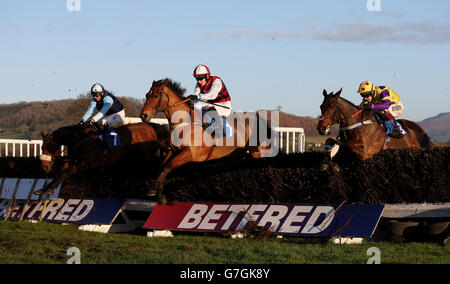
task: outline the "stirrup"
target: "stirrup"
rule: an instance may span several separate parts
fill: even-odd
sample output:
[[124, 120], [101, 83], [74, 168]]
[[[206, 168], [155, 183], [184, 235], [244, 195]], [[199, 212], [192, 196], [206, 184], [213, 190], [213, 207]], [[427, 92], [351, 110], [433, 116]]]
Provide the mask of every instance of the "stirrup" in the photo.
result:
[[399, 139], [404, 137], [404, 134], [401, 133], [400, 128], [399, 130], [396, 126], [388, 136], [396, 139]]

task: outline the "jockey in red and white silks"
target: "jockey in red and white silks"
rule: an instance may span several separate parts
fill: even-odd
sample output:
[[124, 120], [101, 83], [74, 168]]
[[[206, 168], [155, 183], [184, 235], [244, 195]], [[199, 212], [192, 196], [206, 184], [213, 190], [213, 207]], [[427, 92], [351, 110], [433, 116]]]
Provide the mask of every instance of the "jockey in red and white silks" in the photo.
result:
[[[211, 74], [208, 67], [204, 65], [198, 65], [195, 69], [193, 74], [197, 81], [197, 83], [195, 87], [194, 94], [190, 97], [194, 99], [194, 109], [198, 110], [201, 114], [203, 109], [215, 108], [215, 109], [219, 115], [226, 118], [231, 114], [231, 99], [227, 89], [220, 77], [215, 76], [211, 76]], [[209, 103], [213, 103], [221, 106], [216, 106]], [[199, 101], [195, 100], [196, 99], [203, 100]], [[208, 101], [207, 103], [201, 101]]]

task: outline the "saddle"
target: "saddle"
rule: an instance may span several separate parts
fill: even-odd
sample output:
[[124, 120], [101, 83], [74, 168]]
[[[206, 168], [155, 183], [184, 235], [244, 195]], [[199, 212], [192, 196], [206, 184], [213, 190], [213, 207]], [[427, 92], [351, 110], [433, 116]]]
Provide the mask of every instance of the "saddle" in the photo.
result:
[[233, 136], [233, 130], [231, 126], [227, 124], [226, 118], [218, 114], [215, 108], [209, 108], [203, 112], [203, 116], [207, 120], [204, 119], [202, 124], [203, 128], [207, 133], [216, 138], [227, 138]]
[[377, 122], [381, 124], [388, 137], [397, 138], [395, 139], [403, 138], [404, 135], [407, 134], [402, 128], [400, 124], [394, 119], [390, 120], [384, 112], [378, 111], [372, 111], [377, 121]]
[[100, 141], [104, 142], [105, 147], [109, 149], [116, 147], [120, 147], [122, 144], [120, 137], [120, 136], [116, 130], [112, 129], [106, 129], [108, 130], [100, 131], [98, 132], [98, 136], [100, 140]]

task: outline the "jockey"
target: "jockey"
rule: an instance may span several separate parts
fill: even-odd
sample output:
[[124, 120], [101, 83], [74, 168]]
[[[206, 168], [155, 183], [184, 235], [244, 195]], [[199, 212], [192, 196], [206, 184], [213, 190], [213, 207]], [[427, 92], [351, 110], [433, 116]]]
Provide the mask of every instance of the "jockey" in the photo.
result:
[[388, 87], [384, 86], [374, 86], [372, 82], [368, 81], [365, 81], [361, 83], [357, 92], [362, 96], [363, 100], [360, 106], [361, 109], [372, 110], [382, 114], [383, 118], [383, 122], [386, 127], [386, 135], [395, 138], [402, 138], [405, 133], [400, 124], [395, 121], [395, 118], [399, 116], [403, 113], [403, 107], [398, 94]]
[[[215, 124], [215, 119], [211, 116], [211, 111], [216, 112], [223, 120], [231, 114], [231, 98], [225, 85], [219, 76], [212, 76], [208, 67], [201, 64], [194, 69], [193, 75], [197, 82], [193, 95], [188, 96], [194, 103], [194, 109], [203, 114], [203, 112], [208, 112], [203, 116], [209, 124]], [[226, 125], [222, 124], [225, 130]]]
[[87, 109], [80, 122], [80, 124], [84, 124], [95, 111], [96, 108], [99, 111], [90, 121], [91, 124], [96, 124], [102, 128], [107, 129], [116, 127], [120, 126], [124, 123], [125, 117], [125, 111], [123, 106], [117, 98], [109, 92], [101, 85], [101, 84], [97, 83], [92, 86], [91, 90], [91, 94], [93, 97]]

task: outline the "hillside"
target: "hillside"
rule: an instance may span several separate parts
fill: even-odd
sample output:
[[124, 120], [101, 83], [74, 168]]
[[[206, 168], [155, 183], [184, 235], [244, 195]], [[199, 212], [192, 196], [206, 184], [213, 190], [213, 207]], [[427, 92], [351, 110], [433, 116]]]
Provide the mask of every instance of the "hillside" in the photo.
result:
[[425, 129], [425, 130], [432, 139], [432, 140], [440, 142], [445, 142], [450, 141], [450, 112], [442, 113], [434, 117], [428, 118], [418, 123]]
[[[0, 105], [0, 138], [40, 139], [40, 132], [48, 133], [60, 127], [73, 124], [78, 123], [80, 119], [87, 107], [90, 97], [87, 93], [75, 99], [56, 100], [52, 101], [22, 102], [11, 104], [4, 104]], [[317, 120], [309, 117], [302, 117], [291, 114], [280, 112], [279, 121], [281, 127], [300, 127], [304, 128], [306, 136], [317, 136]], [[130, 117], [137, 117], [143, 105], [143, 100], [124, 97], [119, 97], [121, 102], [125, 105], [126, 115]]]
[[[75, 99], [56, 100], [52, 101], [22, 102], [11, 104], [0, 104], [0, 138], [40, 139], [40, 132], [48, 133], [60, 127], [73, 124], [78, 123], [88, 104], [90, 98], [90, 94], [84, 94]], [[445, 142], [450, 140], [450, 111], [424, 120], [419, 123], [434, 141]], [[304, 129], [306, 137], [319, 136], [316, 129], [317, 125], [317, 119], [299, 116], [283, 112], [279, 113], [279, 122], [281, 127], [300, 127]], [[134, 98], [124, 97], [119, 97], [125, 107], [127, 116], [132, 117], [137, 117], [143, 105], [143, 99], [139, 100]], [[337, 136], [337, 127], [332, 127], [332, 136]]]
[[[12, 104], [0, 104], [0, 138], [40, 139], [40, 132], [48, 133], [63, 126], [74, 124], [79, 122], [89, 103], [90, 95], [84, 94], [75, 99], [71, 99], [48, 101], [26, 102], [20, 102]], [[126, 110], [127, 116], [138, 116], [142, 106], [143, 102], [133, 98], [123, 97], [119, 97]]]

